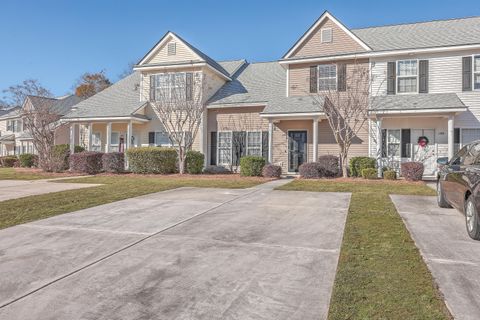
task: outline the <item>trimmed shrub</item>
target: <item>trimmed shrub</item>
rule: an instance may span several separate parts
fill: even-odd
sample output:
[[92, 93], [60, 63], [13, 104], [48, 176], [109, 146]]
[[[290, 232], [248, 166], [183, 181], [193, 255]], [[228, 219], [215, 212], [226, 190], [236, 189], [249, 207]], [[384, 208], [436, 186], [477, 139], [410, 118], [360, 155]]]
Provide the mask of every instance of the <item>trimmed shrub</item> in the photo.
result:
[[69, 156], [70, 168], [71, 171], [84, 173], [91, 174], [96, 174], [102, 171], [102, 157], [105, 153], [97, 152], [81, 152], [79, 153], [75, 153]]
[[322, 177], [322, 175], [323, 167], [317, 162], [312, 162], [308, 163], [305, 163], [299, 166], [299, 173], [302, 178], [309, 179], [317, 179]]
[[384, 179], [389, 180], [396, 180], [397, 176], [397, 174], [395, 170], [385, 170], [383, 173], [383, 175]]
[[[52, 162], [53, 160], [52, 170], [55, 172], [59, 172], [63, 171], [68, 170], [70, 166], [69, 162], [70, 150], [70, 145], [68, 144], [61, 144], [57, 145], [54, 145], [51, 150], [52, 154]], [[75, 146], [75, 153], [84, 151], [84, 148], [80, 146]]]
[[405, 162], [401, 164], [401, 173], [404, 178], [408, 181], [418, 181], [422, 180], [423, 175], [424, 171], [424, 167], [423, 163], [419, 162]]
[[231, 174], [231, 171], [226, 168], [222, 166], [210, 165], [211, 166], [207, 166], [203, 171], [203, 173], [208, 174]]
[[318, 162], [321, 168], [322, 168], [320, 172], [320, 176], [323, 177], [331, 178], [336, 177], [340, 174], [340, 164], [339, 159], [337, 156], [329, 155], [323, 155], [318, 158]]
[[376, 179], [378, 178], [378, 174], [377, 169], [373, 168], [364, 168], [363, 170], [362, 168], [361, 174], [364, 179]]
[[14, 167], [16, 162], [18, 161], [18, 158], [15, 156], [2, 156], [4, 157], [0, 157], [0, 165], [3, 167]]
[[26, 153], [28, 154], [23, 154], [19, 155], [19, 163], [20, 167], [25, 167], [29, 168], [37, 166], [38, 161], [38, 157], [37, 155]]
[[200, 152], [191, 150], [187, 152], [186, 157], [186, 169], [187, 173], [192, 174], [201, 174], [204, 166], [204, 155]]
[[240, 159], [240, 175], [243, 176], [261, 176], [262, 174], [262, 170], [266, 163], [265, 159], [261, 157], [255, 156], [245, 156]]
[[262, 176], [268, 178], [280, 178], [282, 173], [282, 167], [277, 165], [269, 164], [268, 164], [264, 166], [262, 170]]
[[350, 160], [349, 165], [350, 175], [354, 177], [358, 177], [362, 175], [362, 170], [368, 168], [375, 168], [376, 166], [376, 161], [374, 158], [366, 157], [362, 157], [352, 157]]
[[124, 153], [118, 152], [115, 152], [111, 153], [104, 153], [102, 157], [102, 163], [103, 171], [111, 173], [120, 173], [124, 172], [125, 166], [125, 157]]
[[177, 155], [176, 150], [172, 148], [156, 147], [138, 147], [136, 148], [131, 148], [126, 151], [129, 163], [129, 167], [132, 172], [137, 173], [146, 174], [150, 173], [157, 174], [168, 174], [175, 173], [177, 169]]

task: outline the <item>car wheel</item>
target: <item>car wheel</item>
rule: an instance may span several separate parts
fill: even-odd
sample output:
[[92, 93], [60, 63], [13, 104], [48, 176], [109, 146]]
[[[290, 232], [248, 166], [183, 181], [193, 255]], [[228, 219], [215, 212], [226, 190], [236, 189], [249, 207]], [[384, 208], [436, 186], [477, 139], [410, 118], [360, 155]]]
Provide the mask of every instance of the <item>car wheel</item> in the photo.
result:
[[437, 203], [439, 207], [444, 208], [452, 208], [450, 204], [446, 201], [441, 183], [438, 180], [437, 185]]
[[473, 196], [470, 196], [467, 200], [465, 207], [465, 213], [466, 225], [467, 231], [470, 237], [475, 240], [480, 240], [480, 223], [476, 207]]

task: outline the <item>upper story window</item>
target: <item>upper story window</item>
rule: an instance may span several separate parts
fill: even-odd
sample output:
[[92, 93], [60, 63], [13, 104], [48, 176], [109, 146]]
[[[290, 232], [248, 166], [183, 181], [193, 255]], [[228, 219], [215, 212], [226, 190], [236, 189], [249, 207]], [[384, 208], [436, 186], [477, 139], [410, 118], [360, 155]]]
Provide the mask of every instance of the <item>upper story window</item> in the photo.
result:
[[7, 131], [17, 132], [21, 132], [23, 128], [22, 127], [22, 120], [7, 120]]
[[480, 56], [475, 56], [474, 59], [474, 71], [473, 75], [474, 79], [474, 89], [479, 90], [480, 90]]
[[333, 33], [332, 28], [322, 28], [321, 31], [321, 42], [324, 43], [328, 43], [332, 42], [333, 38]]
[[418, 60], [403, 60], [397, 62], [397, 93], [418, 93]]
[[318, 83], [319, 91], [328, 91], [332, 90], [333, 91], [337, 89], [337, 65], [335, 64], [326, 64], [324, 65], [319, 65], [318, 68]]
[[164, 102], [169, 101], [175, 102], [176, 101], [191, 101], [197, 96], [201, 87], [202, 80], [200, 72], [190, 73], [192, 72], [181, 72], [179, 73], [163, 73], [152, 75], [150, 77], [150, 101], [160, 101]]
[[167, 49], [167, 53], [169, 56], [176, 55], [176, 44], [175, 42], [172, 42], [168, 43]]

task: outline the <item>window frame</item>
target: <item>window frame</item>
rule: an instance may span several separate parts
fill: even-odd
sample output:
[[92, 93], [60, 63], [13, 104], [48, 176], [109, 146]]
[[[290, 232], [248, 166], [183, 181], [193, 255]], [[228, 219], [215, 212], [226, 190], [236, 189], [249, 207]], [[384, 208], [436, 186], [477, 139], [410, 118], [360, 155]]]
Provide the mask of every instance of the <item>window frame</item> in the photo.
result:
[[480, 91], [480, 80], [478, 83], [478, 88], [475, 88], [475, 75], [478, 75], [480, 78], [480, 69], [476, 71], [475, 70], [475, 60], [478, 59], [480, 60], [480, 54], [473, 54], [472, 57], [472, 91]]
[[[333, 29], [330, 27], [326, 27], [328, 28], [322, 28], [320, 29], [320, 33], [321, 43], [332, 43], [333, 41]], [[322, 33], [325, 31], [330, 31], [330, 41], [326, 41], [324, 38], [324, 34]]]
[[[329, 63], [327, 64], [319, 64], [317, 67], [317, 90], [318, 92], [337, 91], [338, 89], [338, 65], [335, 63]], [[326, 79], [330, 80], [334, 78], [330, 77], [325, 77], [321, 78], [320, 75], [320, 67], [322, 66], [335, 66], [335, 88], [333, 89], [323, 89], [320, 87], [321, 79], [325, 80]]]
[[[99, 131], [95, 131], [97, 132], [92, 132], [92, 138], [91, 145], [92, 151], [101, 151], [102, 149], [102, 133]], [[94, 144], [94, 140], [93, 137], [95, 136], [98, 135], [98, 144]]]
[[[402, 60], [397, 60], [396, 63], [396, 93], [400, 95], [407, 94], [418, 94], [419, 92], [419, 59], [404, 59]], [[400, 67], [399, 69], [399, 64], [402, 62], [406, 62], [408, 61], [410, 62], [415, 61], [416, 63], [416, 75], [414, 76], [410, 75], [404, 76], [400, 76], [399, 74]], [[404, 79], [407, 78], [416, 78], [416, 91], [406, 92], [400, 92], [399, 88], [400, 80], [400, 79]]]
[[[246, 155], [249, 156], [257, 156], [262, 157], [263, 144], [262, 131], [256, 130], [252, 131], [246, 131]], [[258, 134], [259, 134], [260, 145], [255, 147], [253, 147], [249, 146], [249, 135], [253, 133]], [[259, 153], [257, 154], [251, 154], [248, 152], [252, 149], [258, 149]], [[233, 145], [232, 148], [233, 150]]]
[[[402, 158], [401, 156], [402, 136], [402, 129], [400, 128], [388, 128], [390, 129], [385, 129], [387, 130], [386, 135], [386, 154], [387, 158], [391, 157], [393, 158], [397, 158], [401, 159]], [[398, 131], [399, 133], [399, 142], [397, 143], [391, 143], [389, 140], [389, 135], [390, 131]], [[389, 147], [391, 144], [394, 145], [398, 145], [398, 155], [390, 155], [389, 152]]]
[[[233, 160], [233, 131], [231, 130], [225, 130], [223, 131], [217, 131], [217, 165], [231, 165]], [[223, 150], [228, 150], [228, 148], [226, 147], [220, 147], [220, 134], [226, 134], [224, 133], [229, 133], [230, 137], [230, 148], [229, 146], [230, 152], [230, 162], [228, 163], [220, 162], [220, 151]]]

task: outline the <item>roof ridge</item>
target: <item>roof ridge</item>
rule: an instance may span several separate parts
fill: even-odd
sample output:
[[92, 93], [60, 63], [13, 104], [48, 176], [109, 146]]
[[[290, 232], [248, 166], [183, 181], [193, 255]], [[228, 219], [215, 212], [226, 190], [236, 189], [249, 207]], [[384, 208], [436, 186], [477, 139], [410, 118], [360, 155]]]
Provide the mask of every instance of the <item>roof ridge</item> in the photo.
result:
[[44, 99], [58, 100], [60, 100], [54, 97], [48, 97], [36, 95], [27, 95], [27, 97], [43, 98]]
[[440, 19], [436, 19], [424, 21], [413, 22], [397, 23], [374, 26], [367, 27], [353, 28], [349, 29], [352, 31], [380, 28], [387, 27], [401, 26], [408, 25], [415, 25], [431, 23], [436, 22], [443, 22], [463, 20], [471, 19], [480, 18], [480, 16], [467, 16], [469, 17], [452, 18]]

